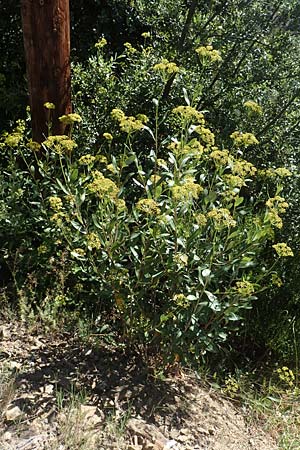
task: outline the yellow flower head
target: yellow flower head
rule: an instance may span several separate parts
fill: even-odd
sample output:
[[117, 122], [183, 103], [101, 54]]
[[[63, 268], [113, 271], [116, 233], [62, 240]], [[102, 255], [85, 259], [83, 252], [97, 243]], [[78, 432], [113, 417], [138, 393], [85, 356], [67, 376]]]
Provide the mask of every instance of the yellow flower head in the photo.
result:
[[229, 210], [225, 208], [215, 208], [207, 213], [208, 218], [213, 220], [217, 229], [225, 227], [232, 227], [236, 226], [236, 222], [231, 215]]
[[279, 257], [283, 257], [294, 256], [294, 254], [291, 248], [285, 243], [279, 243], [272, 245], [272, 246], [276, 252]]
[[119, 121], [126, 117], [124, 112], [120, 109], [118, 108], [114, 108], [111, 112], [111, 117], [115, 120]]
[[43, 106], [47, 109], [49, 110], [53, 110], [55, 109], [55, 105], [54, 104], [50, 102], [45, 102]]
[[166, 73], [169, 75], [173, 74], [174, 73], [178, 73], [180, 69], [179, 68], [174, 62], [170, 62], [166, 59], [163, 59], [161, 62], [155, 65], [154, 64], [153, 70], [156, 71]]
[[48, 137], [42, 144], [56, 153], [60, 155], [66, 154], [70, 154], [71, 153], [73, 149], [77, 147], [77, 144], [67, 136], [65, 135], [56, 135], [52, 136], [48, 136]]
[[173, 300], [176, 305], [183, 308], [188, 308], [190, 306], [190, 302], [184, 294], [180, 293], [181, 294], [176, 294], [173, 296]]
[[193, 122], [200, 124], [204, 124], [204, 122], [205, 122], [203, 113], [202, 113], [198, 111], [193, 107], [189, 106], [178, 106], [172, 110], [173, 114], [178, 114], [182, 118], [185, 120]]
[[237, 283], [236, 281], [236, 286], [234, 288], [238, 294], [239, 294], [243, 297], [248, 297], [252, 295], [255, 291], [255, 287], [254, 286], [251, 282], [247, 281], [238, 281]]
[[160, 158], [158, 158], [157, 161], [157, 166], [160, 167], [165, 168], [166, 170], [167, 166], [167, 162], [164, 159]]
[[281, 213], [285, 213], [289, 205], [285, 200], [286, 199], [278, 195], [276, 197], [270, 198], [266, 201], [266, 205], [270, 210], [275, 211]]
[[86, 239], [88, 248], [91, 249], [100, 249], [101, 245], [100, 239], [96, 233], [93, 232], [88, 234]]
[[227, 185], [231, 188], [240, 188], [243, 186], [245, 186], [245, 182], [243, 178], [237, 175], [236, 175], [227, 174], [223, 176], [223, 179]]
[[141, 212], [148, 215], [156, 215], [160, 214], [160, 210], [159, 206], [156, 201], [155, 201], [152, 199], [142, 199], [138, 201], [136, 205], [136, 209]]
[[266, 216], [267, 220], [269, 221], [271, 225], [279, 229], [281, 229], [283, 226], [283, 222], [281, 218], [278, 214], [278, 212], [274, 209], [269, 209], [271, 210], [267, 211]]
[[240, 131], [236, 131], [230, 135], [231, 139], [233, 139], [234, 143], [237, 147], [244, 147], [246, 148], [250, 146], [251, 145], [255, 145], [259, 144], [259, 142], [254, 135], [255, 134], [249, 133], [241, 133]]
[[125, 45], [124, 46], [127, 52], [130, 54], [130, 53], [133, 54], [138, 50], [136, 49], [128, 42], [127, 42], [123, 44]]
[[281, 287], [283, 285], [283, 281], [282, 280], [278, 275], [277, 273], [272, 273], [271, 277], [272, 283], [274, 286]]
[[201, 227], [205, 226], [207, 223], [207, 219], [205, 215], [201, 213], [199, 213], [194, 216], [194, 217], [196, 221], [197, 225], [199, 225]]
[[131, 134], [131, 133], [142, 130], [144, 127], [144, 122], [146, 123], [148, 120], [147, 116], [141, 114], [137, 116], [140, 118], [136, 118], [132, 116], [126, 116], [124, 112], [121, 110], [116, 108], [112, 110], [111, 115], [113, 119], [118, 121], [121, 131]]
[[103, 164], [107, 164], [107, 160], [106, 156], [102, 155], [103, 154], [99, 154], [95, 156], [95, 160], [100, 163]]
[[101, 38], [95, 45], [95, 48], [100, 49], [101, 49], [105, 46], [107, 45], [107, 40], [105, 38]]
[[96, 157], [89, 154], [85, 155], [83, 155], [78, 161], [79, 165], [93, 165], [96, 159]]
[[108, 198], [114, 201], [116, 200], [119, 192], [119, 190], [117, 186], [113, 181], [108, 178], [105, 178], [101, 172], [97, 171], [93, 171], [92, 176], [93, 174], [93, 181], [87, 185], [87, 189], [92, 193], [96, 194], [100, 199], [103, 199]]
[[196, 126], [198, 127], [195, 127], [194, 131], [199, 134], [203, 142], [208, 145], [211, 146], [215, 144], [215, 137], [212, 131], [209, 129], [205, 127], [201, 126]]
[[142, 123], [146, 124], [149, 120], [149, 118], [144, 114], [137, 114], [136, 118], [142, 122]]
[[41, 255], [47, 253], [48, 249], [47, 245], [43, 244], [42, 244], [37, 248], [38, 254], [39, 255]]
[[261, 115], [263, 111], [262, 112], [262, 107], [257, 103], [254, 101], [249, 100], [244, 103], [244, 107], [247, 109], [250, 114], [259, 115]]
[[60, 117], [59, 118], [60, 122], [61, 122], [66, 125], [71, 125], [75, 123], [75, 122], [79, 123], [82, 122], [82, 119], [80, 115], [76, 113], [69, 113], [71, 114], [64, 115]]
[[52, 196], [48, 198], [51, 209], [58, 211], [62, 209], [63, 205], [62, 199], [60, 197], [54, 196]]
[[113, 137], [111, 133], [105, 132], [104, 134], [103, 132], [103, 137], [108, 141], [112, 141], [113, 139]]
[[37, 152], [41, 149], [41, 144], [37, 142], [31, 140], [27, 143], [27, 147], [32, 150], [32, 151]]
[[134, 132], [142, 130], [144, 127], [144, 125], [141, 120], [134, 118], [136, 117], [131, 116], [127, 117], [126, 115], [124, 118], [119, 121], [120, 130], [128, 134], [130, 134]]
[[232, 164], [231, 169], [234, 175], [237, 175], [243, 178], [249, 176], [253, 176], [256, 174], [257, 170], [255, 166], [251, 163], [245, 160], [241, 159], [237, 160], [235, 160]]
[[209, 62], [213, 63], [222, 61], [222, 58], [219, 51], [214, 49], [211, 45], [206, 45], [208, 46], [202, 46], [198, 47], [195, 51], [199, 56], [203, 63], [208, 62]]
[[172, 198], [176, 201], [184, 201], [188, 200], [197, 199], [203, 190], [203, 187], [196, 183], [192, 180], [186, 179], [182, 185], [176, 185], [171, 187]]
[[214, 163], [218, 166], [225, 166], [228, 164], [229, 160], [229, 154], [228, 150], [215, 150], [209, 154], [210, 158], [213, 159]]
[[255, 145], [259, 144], [259, 142], [256, 138], [252, 133], [244, 133], [237, 131], [236, 131], [229, 136], [233, 139], [235, 145], [240, 147], [244, 147], [247, 148], [248, 146]]
[[124, 199], [117, 198], [114, 203], [115, 203], [116, 207], [119, 212], [126, 210], [126, 203]]
[[173, 258], [173, 259], [176, 264], [181, 267], [187, 266], [188, 262], [188, 255], [187, 255], [183, 253], [178, 252], [177, 254], [176, 252]]
[[289, 170], [283, 167], [279, 167], [274, 170], [275, 174], [281, 178], [284, 178], [292, 176], [292, 172]]

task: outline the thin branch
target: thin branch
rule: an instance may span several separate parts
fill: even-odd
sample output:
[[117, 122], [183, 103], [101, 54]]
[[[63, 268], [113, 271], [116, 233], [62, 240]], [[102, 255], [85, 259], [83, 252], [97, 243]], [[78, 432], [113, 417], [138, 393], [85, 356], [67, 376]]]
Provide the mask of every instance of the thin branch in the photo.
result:
[[282, 116], [293, 102], [298, 98], [299, 98], [299, 92], [297, 91], [292, 97], [283, 107], [265, 126], [260, 132], [256, 133], [257, 137], [261, 136], [262, 135], [277, 122], [278, 119], [282, 117]]

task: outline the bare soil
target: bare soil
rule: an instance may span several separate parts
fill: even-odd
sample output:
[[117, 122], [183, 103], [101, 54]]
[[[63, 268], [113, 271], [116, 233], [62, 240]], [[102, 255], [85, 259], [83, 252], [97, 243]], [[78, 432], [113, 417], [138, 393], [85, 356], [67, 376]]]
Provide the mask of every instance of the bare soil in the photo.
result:
[[265, 432], [262, 427], [247, 420], [248, 412], [205, 384], [194, 374], [175, 370], [173, 375], [161, 380], [154, 377], [139, 355], [102, 345], [93, 337], [84, 342], [71, 332], [51, 333], [43, 332], [37, 327], [28, 329], [23, 323], [0, 323], [0, 450], [96, 450], [117, 449], [140, 450], [275, 450], [277, 446], [270, 435]]

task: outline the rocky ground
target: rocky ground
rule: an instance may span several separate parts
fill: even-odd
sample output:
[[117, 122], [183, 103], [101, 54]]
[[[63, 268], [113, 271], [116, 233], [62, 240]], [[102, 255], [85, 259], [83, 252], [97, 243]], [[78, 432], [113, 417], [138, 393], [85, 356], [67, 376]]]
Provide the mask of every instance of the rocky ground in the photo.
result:
[[24, 324], [4, 322], [0, 327], [0, 450], [84, 450], [117, 449], [140, 450], [273, 450], [277, 448], [271, 437], [261, 428], [250, 424], [246, 417], [247, 413], [228, 399], [204, 384], [195, 374], [178, 371], [164, 380], [153, 377], [137, 355], [129, 355], [120, 350], [97, 344], [97, 340], [91, 337], [83, 343], [78, 337], [68, 333], [42, 333], [37, 327], [29, 330]]

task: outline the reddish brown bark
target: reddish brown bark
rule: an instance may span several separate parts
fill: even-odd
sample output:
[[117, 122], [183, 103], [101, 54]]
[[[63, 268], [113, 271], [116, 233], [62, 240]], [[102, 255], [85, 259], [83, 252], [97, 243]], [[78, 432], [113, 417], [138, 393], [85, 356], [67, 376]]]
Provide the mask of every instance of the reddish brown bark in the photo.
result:
[[[71, 86], [70, 63], [70, 23], [69, 0], [21, 0], [22, 22], [27, 74], [32, 121], [33, 140], [40, 142], [44, 140], [48, 133], [48, 120], [51, 112], [52, 134], [64, 134], [66, 126], [59, 122], [58, 117], [71, 112]], [[55, 104], [55, 110], [49, 111], [43, 106], [47, 101]]]

